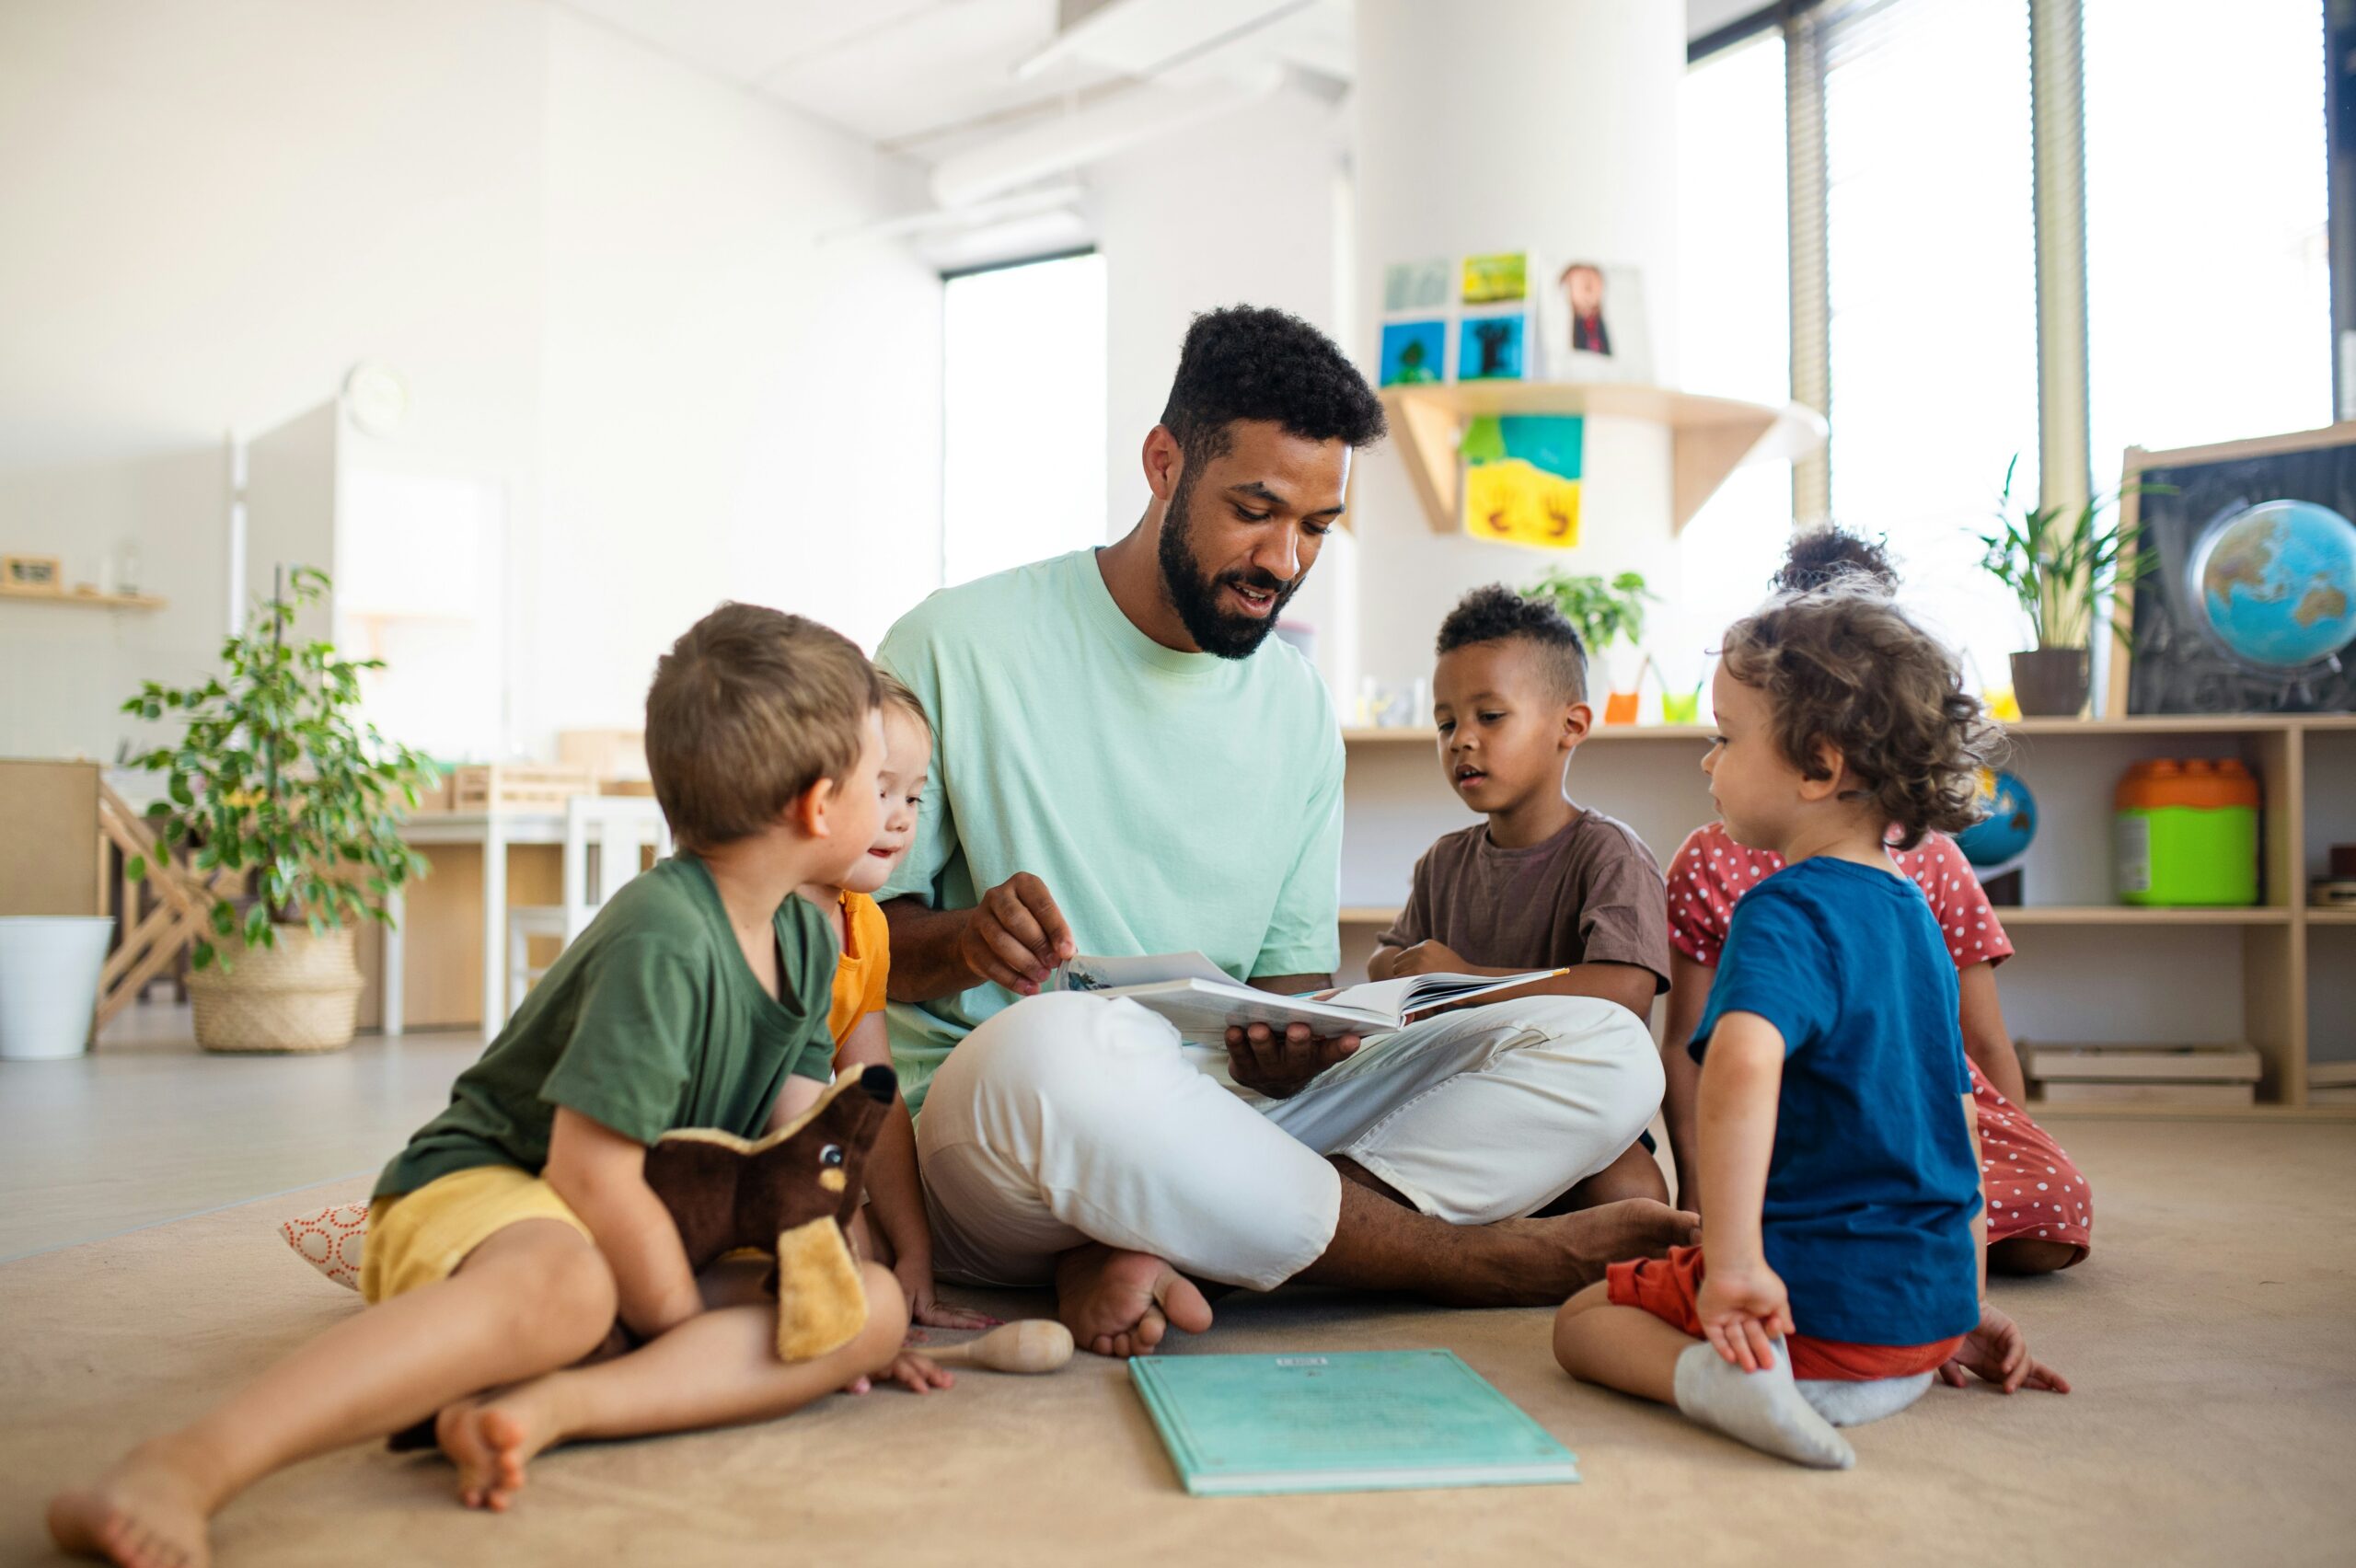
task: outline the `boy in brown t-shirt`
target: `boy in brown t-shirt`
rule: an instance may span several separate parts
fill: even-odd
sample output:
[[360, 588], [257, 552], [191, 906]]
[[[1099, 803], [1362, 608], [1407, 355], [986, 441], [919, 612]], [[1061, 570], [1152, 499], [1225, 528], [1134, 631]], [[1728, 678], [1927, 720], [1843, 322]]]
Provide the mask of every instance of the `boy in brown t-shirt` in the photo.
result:
[[[1576, 630], [1555, 608], [1493, 584], [1467, 594], [1440, 627], [1433, 686], [1440, 762], [1453, 790], [1487, 821], [1443, 836], [1418, 861], [1406, 907], [1380, 939], [1368, 971], [1373, 980], [1432, 972], [1509, 974], [1541, 967], [1570, 970], [1530, 989], [1618, 1001], [1648, 1023], [1655, 997], [1667, 988], [1669, 960], [1664, 878], [1652, 854], [1624, 824], [1578, 806], [1565, 790], [1568, 760], [1593, 721], [1585, 696], [1585, 653]], [[1668, 1185], [1642, 1141], [1610, 1167], [1575, 1187], [1563, 1206], [1577, 1207], [1634, 1196], [1667, 1200]]]

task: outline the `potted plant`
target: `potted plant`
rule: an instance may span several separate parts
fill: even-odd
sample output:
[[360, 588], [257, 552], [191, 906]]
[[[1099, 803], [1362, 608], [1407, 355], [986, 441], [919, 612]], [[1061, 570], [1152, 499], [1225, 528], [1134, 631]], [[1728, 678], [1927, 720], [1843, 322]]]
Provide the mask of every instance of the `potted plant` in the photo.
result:
[[[1575, 576], [1552, 567], [1538, 582], [1522, 590], [1525, 596], [1552, 602], [1578, 632], [1592, 667], [1616, 642], [1624, 641], [1632, 651], [1638, 648], [1643, 633], [1646, 602], [1658, 602], [1646, 588], [1646, 580], [1639, 571], [1623, 571], [1608, 580], [1597, 575]], [[1643, 672], [1651, 661], [1641, 657], [1623, 690], [1611, 674], [1611, 664], [1606, 663], [1607, 682], [1610, 687], [1603, 715], [1605, 722], [1624, 723], [1635, 721]]]
[[2108, 622], [2117, 586], [2142, 576], [2156, 562], [2156, 553], [2136, 548], [2138, 531], [2102, 519], [2122, 494], [2162, 487], [2132, 487], [2108, 497], [2096, 496], [2074, 509], [2062, 505], [2015, 508], [2012, 490], [2018, 456], [2008, 466], [1997, 512], [1998, 532], [1980, 537], [1986, 550], [1981, 565], [2011, 592], [2029, 620], [2037, 647], [2009, 655], [2015, 699], [2023, 716], [2073, 716], [2085, 709], [2091, 682], [2091, 640], [2096, 624]]
[[386, 897], [426, 868], [400, 837], [399, 821], [436, 774], [422, 755], [386, 741], [359, 716], [359, 674], [382, 662], [343, 659], [327, 640], [290, 641], [294, 618], [329, 587], [326, 573], [298, 566], [243, 629], [224, 641], [221, 673], [185, 689], [147, 681], [121, 709], [149, 721], [177, 720], [184, 726], [179, 738], [135, 759], [134, 765], [163, 775], [167, 797], [147, 808], [156, 847], [126, 863], [129, 876], [180, 874], [170, 861], [176, 848], [191, 848], [195, 871], [237, 873], [209, 896], [211, 935], [193, 943], [190, 986], [198, 1043], [210, 1051], [307, 1052], [338, 1049], [352, 1039], [362, 980], [353, 958], [353, 926], [364, 917], [388, 923]]

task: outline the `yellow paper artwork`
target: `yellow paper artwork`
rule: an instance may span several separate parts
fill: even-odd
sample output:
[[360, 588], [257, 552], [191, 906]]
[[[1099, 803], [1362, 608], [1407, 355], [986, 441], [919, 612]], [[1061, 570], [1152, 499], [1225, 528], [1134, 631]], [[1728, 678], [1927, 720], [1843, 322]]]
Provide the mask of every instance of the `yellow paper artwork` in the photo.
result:
[[1512, 458], [1469, 465], [1465, 476], [1464, 532], [1479, 538], [1540, 548], [1565, 549], [1577, 546], [1579, 536], [1580, 483], [1542, 470], [1526, 460]]

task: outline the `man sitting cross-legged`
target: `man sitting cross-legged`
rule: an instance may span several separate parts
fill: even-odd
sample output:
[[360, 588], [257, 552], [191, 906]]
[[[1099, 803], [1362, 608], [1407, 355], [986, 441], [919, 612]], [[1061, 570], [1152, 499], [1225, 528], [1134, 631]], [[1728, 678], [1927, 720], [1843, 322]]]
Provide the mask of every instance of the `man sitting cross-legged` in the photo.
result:
[[882, 897], [892, 926], [894, 1051], [913, 1104], [939, 1274], [979, 1284], [1056, 1286], [1060, 1315], [1089, 1349], [1128, 1355], [1211, 1320], [1195, 1279], [1265, 1289], [1288, 1279], [1398, 1290], [1463, 1304], [1551, 1303], [1624, 1259], [1692, 1239], [1692, 1218], [1635, 1199], [1559, 1218], [1525, 1217], [1626, 1150], [1659, 1105], [1662, 1074], [1646, 1029], [1626, 1007], [1591, 997], [1534, 996], [1448, 1014], [1371, 1042], [1231, 1030], [1226, 1050], [1184, 1047], [1171, 1026], [1134, 1004], [1040, 990], [1055, 963], [1078, 952], [1203, 951], [1236, 977], [1283, 993], [1325, 986], [1336, 963], [1343, 753], [1334, 713], [1313, 667], [1269, 632], [1341, 515], [1353, 452], [1383, 433], [1379, 401], [1334, 344], [1290, 316], [1242, 306], [1201, 317], [1190, 329], [1163, 417], [1143, 442], [1150, 504], [1125, 538], [938, 594], [892, 628], [878, 657], [925, 702], [939, 746], [913, 848]]

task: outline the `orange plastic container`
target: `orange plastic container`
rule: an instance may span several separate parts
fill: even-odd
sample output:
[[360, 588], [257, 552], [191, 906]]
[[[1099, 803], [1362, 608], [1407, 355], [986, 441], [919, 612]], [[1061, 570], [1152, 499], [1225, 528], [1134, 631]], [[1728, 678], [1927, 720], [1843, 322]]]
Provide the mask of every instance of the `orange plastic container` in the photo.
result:
[[2114, 843], [2117, 892], [2123, 903], [2149, 905], [2235, 906], [2255, 905], [2258, 897], [2259, 786], [2245, 766], [2236, 759], [2160, 759], [2136, 763], [2122, 776], [2115, 793]]

